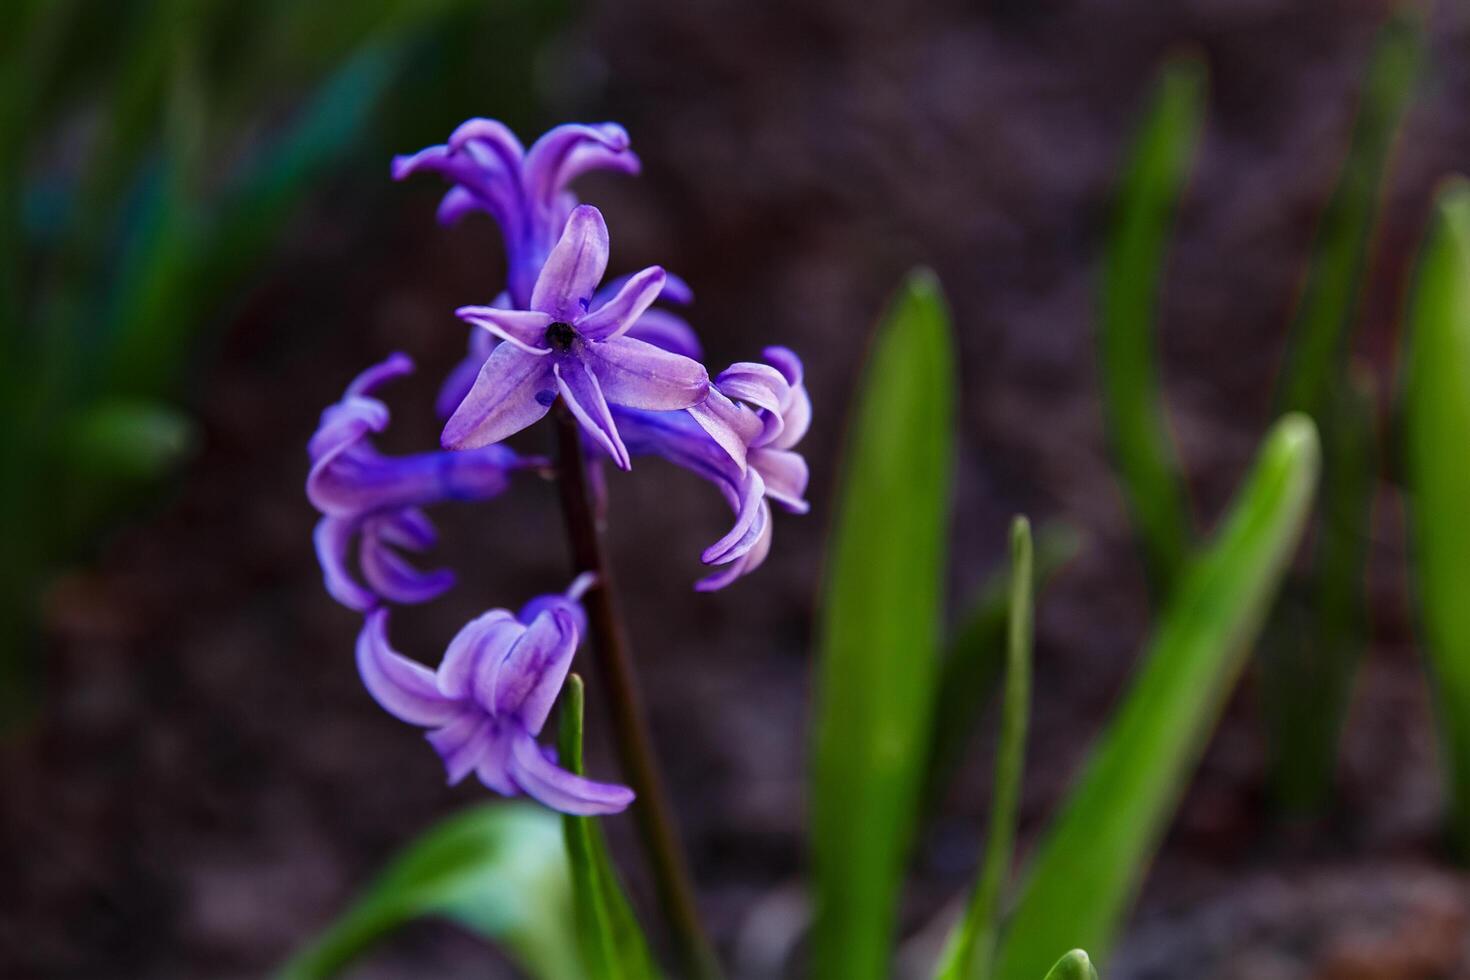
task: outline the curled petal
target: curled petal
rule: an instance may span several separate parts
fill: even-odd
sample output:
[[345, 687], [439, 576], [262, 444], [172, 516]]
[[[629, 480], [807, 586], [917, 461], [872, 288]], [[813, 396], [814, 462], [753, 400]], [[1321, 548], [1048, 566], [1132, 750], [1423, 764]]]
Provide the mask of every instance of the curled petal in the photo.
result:
[[429, 601], [449, 590], [455, 584], [455, 575], [450, 569], [442, 568], [429, 571], [420, 571], [386, 545], [368, 525], [365, 529], [359, 548], [359, 558], [364, 578], [377, 594], [388, 601], [405, 604], [415, 604]]
[[692, 407], [704, 399], [709, 390], [708, 373], [699, 362], [625, 336], [587, 345], [585, 357], [609, 402], [630, 408], [658, 411], [670, 411]]
[[493, 677], [497, 664], [524, 630], [507, 610], [497, 609], [485, 613], [465, 625], [450, 642], [436, 675], [437, 688], [447, 697], [466, 699], [473, 698], [481, 675]]
[[576, 815], [595, 815], [621, 812], [634, 800], [634, 793], [628, 787], [592, 781], [561, 769], [546, 758], [532, 736], [523, 731], [512, 736], [510, 775], [522, 790], [545, 805], [561, 812]]
[[571, 180], [592, 169], [614, 168], [637, 173], [638, 161], [629, 149], [630, 139], [623, 127], [611, 123], [598, 125], [568, 124], [557, 126], [540, 137], [527, 152], [523, 169], [528, 200], [549, 206]]
[[750, 465], [761, 474], [765, 487], [765, 495], [780, 503], [788, 510], [795, 513], [806, 513], [810, 508], [804, 497], [809, 477], [809, 471], [805, 459], [799, 454], [786, 450], [761, 448], [752, 451], [749, 458]]
[[798, 355], [793, 351], [783, 346], [771, 346], [766, 348], [761, 352], [766, 362], [778, 370], [783, 376], [789, 385], [794, 388], [803, 385], [803, 365]]
[[494, 682], [493, 713], [499, 717], [518, 718], [528, 733], [534, 735], [540, 732], [569, 670], [578, 643], [578, 632], [574, 618], [563, 609], [553, 608], [542, 612], [533, 619], [500, 663]]
[[[666, 270], [664, 285], [657, 298], [658, 301], [682, 306], [686, 306], [693, 302], [694, 296], [692, 288], [679, 276]], [[621, 290], [632, 276], [622, 275], [606, 280], [594, 294], [590, 309], [595, 311]]]
[[805, 387], [796, 384], [791, 390], [791, 395], [780, 414], [784, 424], [782, 429], [769, 444], [771, 448], [782, 450], [790, 449], [800, 442], [809, 429], [812, 415], [811, 401]]
[[373, 398], [349, 395], [323, 411], [319, 427], [308, 442], [308, 454], [317, 466], [327, 465], [328, 457], [349, 449], [369, 435], [386, 429], [391, 419], [387, 406]]
[[746, 466], [748, 447], [760, 436], [764, 425], [756, 412], [729, 399], [716, 388], [710, 387], [704, 400], [688, 409], [689, 414], [725, 453], [743, 470]]
[[510, 775], [510, 753], [513, 739], [507, 733], [505, 726], [497, 725], [496, 733], [485, 750], [476, 769], [476, 773], [481, 782], [490, 789], [505, 796], [518, 796], [522, 792]]
[[479, 327], [533, 355], [543, 356], [551, 352], [545, 341], [547, 327], [553, 322], [548, 314], [535, 311], [506, 310], [490, 306], [467, 306], [456, 309], [456, 316], [475, 326]]
[[572, 210], [559, 240], [548, 256], [536, 281], [530, 302], [530, 308], [547, 313], [564, 322], [571, 322], [581, 318], [588, 310], [592, 296], [606, 269], [609, 252], [608, 230], [600, 212], [594, 207], [583, 205]]
[[368, 395], [385, 383], [413, 372], [414, 364], [411, 358], [400, 352], [395, 352], [383, 361], [363, 371], [350, 382], [346, 390], [348, 396]]
[[448, 145], [451, 151], [458, 152], [468, 149], [480, 154], [492, 155], [506, 171], [518, 173], [524, 156], [524, 150], [519, 140], [508, 127], [496, 120], [481, 118], [473, 118], [460, 124], [450, 136]]
[[481, 144], [472, 144], [461, 151], [442, 145], [429, 147], [412, 155], [394, 157], [392, 172], [395, 180], [402, 180], [415, 173], [428, 172], [437, 173], [453, 184], [461, 186], [474, 197], [479, 207], [489, 213], [500, 223], [508, 241], [517, 239], [522, 232], [525, 218], [520, 189], [518, 167], [510, 166], [495, 153], [481, 148]]
[[489, 752], [495, 739], [495, 725], [493, 719], [479, 713], [471, 713], [428, 734], [427, 739], [441, 757], [447, 770], [449, 785], [455, 785], [480, 766]]
[[481, 369], [472, 388], [447, 422], [440, 440], [446, 449], [470, 449], [498, 442], [542, 418], [554, 400], [548, 360], [529, 354], [509, 344], [502, 344], [494, 350]]
[[481, 200], [466, 188], [456, 185], [444, 194], [436, 211], [436, 221], [443, 226], [451, 226], [458, 223], [465, 215], [473, 211], [486, 210]]
[[347, 570], [348, 553], [357, 523], [349, 518], [325, 517], [314, 526], [313, 541], [328, 593], [341, 604], [356, 611], [365, 611], [376, 605], [377, 598], [372, 592], [356, 582]]
[[778, 370], [768, 365], [756, 362], [739, 362], [730, 366], [717, 377], [715, 384], [718, 389], [730, 398], [748, 402], [756, 407], [772, 412], [779, 412], [783, 402], [789, 395], [789, 385]]
[[387, 610], [377, 609], [368, 614], [358, 637], [356, 655], [358, 669], [368, 691], [381, 707], [402, 721], [423, 726], [447, 725], [465, 716], [464, 703], [444, 696], [438, 689], [434, 673], [422, 665], [392, 650], [386, 637]]
[[752, 468], [747, 470], [744, 483], [740, 490], [739, 507], [735, 524], [725, 536], [705, 550], [701, 557], [705, 564], [722, 564], [735, 560], [750, 550], [768, 521], [769, 510], [764, 503], [764, 482], [759, 473]]
[[654, 266], [642, 270], [631, 277], [615, 295], [577, 321], [577, 331], [589, 340], [602, 341], [613, 339], [626, 332], [653, 303], [663, 289], [666, 275], [662, 267]]
[[761, 533], [748, 552], [735, 561], [723, 566], [719, 571], [696, 582], [695, 587], [696, 591], [705, 592], [715, 591], [725, 587], [759, 567], [768, 555], [773, 537], [772, 521], [766, 520]]
[[629, 339], [636, 339], [679, 355], [698, 361], [703, 357], [702, 346], [693, 328], [682, 318], [672, 313], [655, 308], [646, 311], [623, 336]]
[[582, 361], [570, 358], [553, 366], [558, 388], [567, 405], [588, 435], [607, 451], [617, 465], [626, 471], [631, 468], [629, 454], [619, 435], [598, 380]]

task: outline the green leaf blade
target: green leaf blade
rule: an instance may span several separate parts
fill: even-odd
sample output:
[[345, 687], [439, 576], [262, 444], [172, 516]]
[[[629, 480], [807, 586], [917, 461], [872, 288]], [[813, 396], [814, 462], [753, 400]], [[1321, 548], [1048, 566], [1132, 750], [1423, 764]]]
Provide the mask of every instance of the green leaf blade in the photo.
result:
[[1003, 980], [1024, 980], [1044, 973], [1058, 948], [1081, 947], [1105, 956], [1147, 864], [1230, 692], [1303, 531], [1312, 503], [1321, 461], [1315, 425], [1302, 415], [1284, 417], [1268, 436], [1251, 473], [1212, 543], [1181, 579], [1122, 704], [1036, 854], [999, 952], [996, 975]]
[[[586, 976], [593, 980], [634, 980], [658, 976], [648, 945], [618, 878], [600, 826], [594, 818], [562, 815], [563, 831], [571, 874], [572, 899], [579, 947]], [[584, 776], [583, 747], [584, 685], [579, 676], [571, 673], [563, 690], [558, 745], [559, 757], [567, 771]]]
[[1100, 380], [1111, 451], [1138, 536], [1152, 588], [1158, 597], [1167, 594], [1185, 561], [1193, 536], [1184, 482], [1167, 423], [1157, 356], [1157, 305], [1169, 231], [1202, 128], [1205, 81], [1203, 65], [1193, 58], [1171, 61], [1162, 72], [1151, 107], [1135, 141], [1120, 189], [1116, 212], [1105, 253], [1100, 292]]
[[937, 284], [930, 273], [913, 274], [878, 329], [846, 449], [846, 468], [830, 546], [819, 655], [812, 798], [812, 841], [815, 907], [812, 954], [814, 975], [870, 980], [887, 976], [897, 897], [915, 822], [928, 741], [941, 631], [954, 423], [954, 355], [948, 315]]
[[1470, 182], [1457, 177], [1439, 195], [1436, 218], [1420, 260], [1410, 322], [1411, 336], [1404, 391], [1404, 434], [1413, 570], [1421, 636], [1430, 668], [1448, 788], [1450, 838], [1462, 855], [1470, 855], [1470, 605], [1465, 596], [1465, 559], [1470, 553], [1470, 456], [1464, 449], [1470, 442]]
[[963, 918], [953, 933], [937, 974], [938, 980], [968, 980], [987, 977], [994, 948], [998, 910], [1002, 891], [1010, 876], [1019, 807], [1031, 689], [1034, 606], [1034, 580], [1032, 545], [1029, 522], [1020, 516], [1013, 522], [1006, 655], [1005, 688], [988, 835], [979, 878]]
[[1080, 949], [1075, 949], [1064, 955], [1045, 976], [1044, 980], [1098, 980], [1098, 974], [1087, 953]]

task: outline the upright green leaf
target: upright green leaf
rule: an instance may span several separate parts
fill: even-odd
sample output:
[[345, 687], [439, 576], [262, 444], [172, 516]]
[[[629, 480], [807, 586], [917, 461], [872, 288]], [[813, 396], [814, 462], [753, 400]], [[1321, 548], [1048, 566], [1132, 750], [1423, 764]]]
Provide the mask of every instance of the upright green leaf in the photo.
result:
[[[939, 804], [1002, 675], [1007, 649], [1007, 628], [1012, 587], [1011, 569], [1006, 568], [985, 581], [948, 643], [941, 670], [931, 728], [930, 750], [923, 793], [924, 811], [931, 815]], [[1039, 594], [1057, 570], [1072, 560], [1082, 546], [1078, 530], [1061, 522], [1041, 525], [1036, 534], [1033, 590]]]
[[954, 357], [948, 316], [936, 279], [928, 272], [912, 274], [878, 329], [850, 425], [845, 466], [827, 562], [817, 681], [811, 824], [816, 916], [812, 940], [813, 975], [853, 980], [886, 977], [900, 883], [911, 842], [928, 745], [930, 717], [939, 662], [954, 427]]
[[1104, 959], [1146, 867], [1231, 690], [1297, 544], [1310, 511], [1319, 468], [1319, 443], [1313, 423], [1295, 414], [1279, 421], [1265, 442], [1255, 466], [1211, 544], [1189, 567], [1169, 602], [1130, 689], [1037, 852], [1001, 946], [995, 975], [1002, 980], [1028, 980], [1045, 972], [1058, 948], [1083, 947]]
[[1434, 224], [1419, 261], [1417, 284], [1411, 310], [1411, 337], [1404, 392], [1404, 444], [1416, 589], [1423, 644], [1431, 671], [1448, 788], [1450, 836], [1462, 855], [1470, 858], [1470, 598], [1467, 594], [1466, 564], [1470, 551], [1470, 416], [1470, 182], [1457, 177], [1440, 192]]
[[411, 920], [432, 916], [453, 919], [502, 946], [533, 976], [554, 980], [581, 976], [566, 859], [558, 816], [536, 804], [517, 802], [485, 804], [451, 817], [411, 844], [339, 919], [281, 970], [280, 980], [312, 980], [334, 976], [377, 940]]
[[[570, 866], [577, 937], [585, 974], [591, 980], [627, 980], [657, 976], [648, 945], [619, 881], [601, 829], [595, 818], [563, 815], [563, 832]], [[583, 775], [583, 727], [584, 687], [580, 676], [571, 674], [561, 696], [558, 750], [562, 766], [575, 774]]]
[[1169, 230], [1199, 137], [1203, 113], [1205, 79], [1203, 66], [1196, 59], [1178, 59], [1164, 67], [1150, 109], [1135, 141], [1124, 174], [1105, 254], [1100, 293], [1100, 378], [1105, 416], [1112, 453], [1143, 553], [1151, 585], [1159, 598], [1167, 594], [1186, 559], [1193, 536], [1185, 486], [1167, 424], [1158, 363], [1157, 306]]
[[1086, 952], [1080, 949], [1075, 949], [1063, 956], [1046, 975], [1045, 980], [1098, 980], [1098, 974]]
[[1266, 630], [1262, 646], [1262, 702], [1271, 736], [1271, 779], [1279, 802], [1288, 809], [1307, 813], [1324, 805], [1330, 795], [1339, 732], [1366, 634], [1363, 591], [1372, 500], [1376, 486], [1375, 421], [1371, 393], [1353, 392], [1348, 363], [1349, 342], [1358, 313], [1381, 186], [1395, 139], [1413, 91], [1423, 44], [1421, 18], [1416, 4], [1404, 3], [1380, 30], [1340, 178], [1323, 215], [1290, 332], [1287, 358], [1279, 383], [1279, 410], [1307, 412], [1321, 425], [1325, 473], [1322, 517], [1309, 564], [1294, 574]]
[[997, 911], [1002, 890], [1009, 879], [1019, 806], [1030, 698], [1033, 622], [1033, 590], [1032, 545], [1028, 521], [1018, 516], [1012, 526], [1010, 590], [1007, 633], [1006, 678], [988, 833], [980, 875], [964, 916], [951, 937], [937, 974], [940, 980], [966, 980], [988, 976], [995, 943]]

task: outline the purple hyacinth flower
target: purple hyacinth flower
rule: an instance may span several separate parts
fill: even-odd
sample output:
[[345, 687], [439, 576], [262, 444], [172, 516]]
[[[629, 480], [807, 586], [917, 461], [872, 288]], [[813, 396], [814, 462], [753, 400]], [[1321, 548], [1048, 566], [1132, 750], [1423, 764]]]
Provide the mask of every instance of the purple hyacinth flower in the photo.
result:
[[575, 178], [594, 169], [637, 173], [640, 165], [624, 128], [613, 123], [562, 125], [548, 131], [526, 151], [508, 128], [496, 120], [472, 119], [457, 127], [447, 144], [429, 147], [413, 155], [395, 157], [391, 172], [398, 181], [418, 172], [438, 172], [454, 185], [443, 197], [437, 214], [441, 223], [452, 224], [471, 211], [487, 212], [500, 224], [507, 251], [509, 292], [516, 307], [523, 309], [529, 305], [537, 274], [578, 201], [568, 188]]
[[[448, 419], [470, 391], [481, 368], [500, 341], [496, 335], [479, 327], [470, 327], [467, 352], [446, 376], [436, 399], [436, 412], [443, 421]], [[697, 361], [703, 359], [702, 347], [695, 332], [685, 319], [672, 311], [650, 306], [627, 331], [624, 336], [643, 341]], [[692, 302], [693, 294], [687, 282], [667, 271], [664, 286], [656, 301], [684, 306]], [[629, 277], [621, 276], [604, 283], [593, 296], [589, 310], [595, 311], [612, 299], [628, 281]], [[502, 309], [512, 309], [509, 293], [503, 291], [489, 305]]]
[[387, 638], [388, 610], [369, 612], [357, 643], [357, 664], [365, 686], [380, 706], [400, 720], [431, 729], [427, 738], [444, 762], [451, 785], [473, 772], [488, 788], [507, 796], [528, 795], [555, 810], [579, 816], [622, 812], [635, 797], [628, 787], [592, 781], [559, 768], [537, 741], [569, 670], [579, 639], [580, 596], [590, 580], [584, 576], [564, 595], [533, 600], [519, 618], [504, 609], [491, 610], [467, 624], [451, 642], [436, 671], [393, 651]]
[[[421, 507], [449, 500], [484, 500], [505, 490], [512, 472], [542, 463], [521, 457], [505, 446], [489, 446], [467, 453], [437, 452], [395, 457], [378, 453], [371, 438], [388, 427], [391, 415], [385, 403], [370, 395], [382, 384], [413, 371], [413, 362], [403, 354], [396, 354], [361, 373], [348, 387], [341, 401], [327, 408], [307, 448], [312, 462], [306, 485], [307, 497], [323, 515], [313, 535], [328, 591], [342, 604], [362, 612], [383, 602], [416, 603], [437, 597], [454, 584], [454, 575], [447, 569], [420, 572], [400, 552], [423, 552], [434, 545], [437, 533]], [[347, 569], [356, 540], [361, 582]]]
[[614, 415], [633, 455], [657, 455], [714, 483], [736, 514], [734, 526], [702, 554], [703, 562], [724, 567], [696, 583], [699, 592], [720, 589], [760, 566], [768, 555], [773, 535], [771, 501], [792, 512], [804, 513], [810, 508], [804, 497], [809, 473], [804, 459], [793, 450], [810, 426], [811, 410], [799, 358], [787, 348], [771, 347], [763, 352], [769, 363], [736, 363], [717, 377], [705, 402], [688, 412], [649, 412], [617, 410]]
[[583, 204], [572, 211], [564, 231], [537, 278], [528, 309], [510, 310], [491, 306], [461, 307], [457, 315], [502, 339], [482, 367], [471, 390], [445, 425], [441, 442], [448, 449], [470, 449], [498, 442], [542, 418], [557, 398], [562, 398], [588, 435], [623, 469], [630, 469], [630, 459], [611, 414], [610, 406], [657, 411], [685, 409], [702, 402], [709, 390], [708, 374], [700, 362], [625, 335], [663, 290], [667, 276], [660, 267], [649, 267], [631, 276], [617, 293], [594, 310], [591, 301], [607, 267], [608, 231], [599, 210]]

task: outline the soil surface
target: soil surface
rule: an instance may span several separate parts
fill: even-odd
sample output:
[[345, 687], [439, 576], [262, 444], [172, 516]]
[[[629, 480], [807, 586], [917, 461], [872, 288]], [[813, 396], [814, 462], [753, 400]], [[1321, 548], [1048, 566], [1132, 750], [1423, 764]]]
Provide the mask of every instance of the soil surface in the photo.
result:
[[[1179, 215], [1161, 311], [1169, 406], [1202, 528], [1214, 522], [1268, 424], [1271, 388], [1313, 228], [1339, 167], [1382, 3], [1218, 0], [1155, 2], [623, 2], [588, 11], [549, 51], [543, 118], [618, 118], [646, 163], [642, 177], [587, 180], [582, 197], [605, 208], [618, 272], [659, 261], [688, 278], [699, 296], [692, 315], [715, 367], [783, 342], [805, 357], [818, 418], [805, 448], [813, 470], [810, 517], [779, 516], [773, 555], [761, 572], [715, 596], [692, 594], [699, 550], [727, 527], [724, 506], [702, 483], [652, 463], [611, 481], [611, 536], [639, 667], [712, 931], [743, 975], [768, 975], [792, 951], [765, 925], [799, 920], [812, 609], [844, 415], [873, 318], [908, 267], [936, 268], [954, 309], [964, 364], [952, 579], [956, 608], [999, 565], [1011, 514], [1070, 521], [1087, 543], [1042, 599], [1022, 844], [1029, 846], [1124, 687], [1149, 623], [1143, 577], [1105, 451], [1096, 385], [1092, 294], [1118, 161], [1161, 57], [1186, 41], [1210, 64], [1210, 116], [1195, 174]], [[419, 374], [387, 392], [396, 415], [387, 445], [403, 451], [436, 443], [431, 393], [465, 343], [452, 309], [494, 295], [502, 264], [487, 221], [437, 231], [432, 181], [394, 187], [368, 178], [343, 178], [315, 201], [199, 367], [196, 401], [204, 448], [150, 514], [57, 584], [47, 599], [47, 699], [38, 724], [0, 749], [0, 977], [259, 977], [327, 922], [402, 842], [455, 807], [487, 797], [476, 785], [449, 789], [429, 748], [368, 700], [351, 663], [357, 620], [325, 595], [308, 539], [315, 516], [302, 495], [306, 443], [319, 413], [358, 369], [399, 348], [419, 360]], [[1333, 815], [1304, 825], [1275, 820], [1266, 798], [1260, 714], [1249, 676], [1216, 736], [1150, 875], [1108, 979], [1470, 977], [1470, 883], [1438, 846], [1440, 795], [1422, 660], [1409, 629], [1401, 499], [1383, 482], [1372, 548], [1373, 635], [1343, 744]], [[1470, 165], [1470, 14], [1444, 2], [1431, 15], [1431, 65], [1393, 161], [1356, 348], [1385, 391], [1392, 383], [1402, 288], [1438, 176]], [[464, 572], [453, 594], [393, 620], [399, 649], [430, 660], [469, 615], [564, 586], [569, 563], [551, 489], [529, 481], [491, 505], [441, 509], [444, 559]], [[982, 738], [916, 858], [902, 923], [911, 937], [955, 898], [972, 873], [988, 782], [989, 736]], [[485, 976], [507, 967], [451, 926], [423, 923], [380, 948], [353, 976]], [[635, 866], [626, 817], [608, 821], [620, 854]], [[606, 747], [592, 746], [593, 773], [615, 772]], [[605, 720], [591, 682], [593, 732]]]

